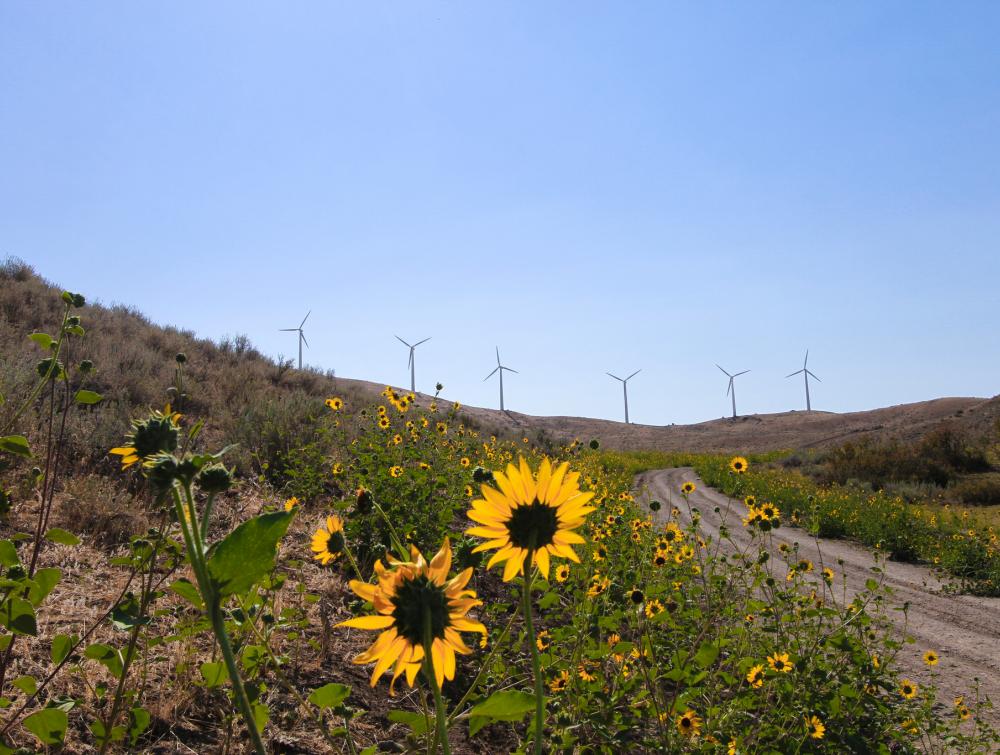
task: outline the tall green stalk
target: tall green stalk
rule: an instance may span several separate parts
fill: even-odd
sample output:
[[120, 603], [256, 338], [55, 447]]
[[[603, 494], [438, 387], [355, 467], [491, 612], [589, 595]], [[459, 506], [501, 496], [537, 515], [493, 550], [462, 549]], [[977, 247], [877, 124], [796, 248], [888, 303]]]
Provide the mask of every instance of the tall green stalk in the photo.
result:
[[433, 642], [432, 631], [432, 621], [430, 607], [425, 605], [423, 611], [423, 622], [424, 672], [431, 687], [435, 704], [436, 741], [440, 743], [441, 750], [444, 755], [450, 755], [450, 747], [448, 739], [446, 711], [439, 686], [437, 682], [432, 653]]
[[545, 700], [542, 674], [532, 614], [531, 599], [531, 586], [533, 575], [531, 567], [535, 550], [531, 550], [525, 561], [528, 568], [523, 580], [522, 606], [525, 622], [527, 638], [530, 648], [534, 680], [535, 704], [535, 735], [533, 751], [536, 755], [540, 755], [542, 751]]

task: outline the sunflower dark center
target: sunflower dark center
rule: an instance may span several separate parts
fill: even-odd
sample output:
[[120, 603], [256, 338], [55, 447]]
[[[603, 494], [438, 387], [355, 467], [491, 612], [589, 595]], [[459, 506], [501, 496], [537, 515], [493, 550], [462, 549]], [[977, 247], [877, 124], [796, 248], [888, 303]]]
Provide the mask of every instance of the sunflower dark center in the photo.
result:
[[330, 534], [327, 541], [327, 550], [331, 553], [343, 553], [346, 544], [343, 532], [339, 530]]
[[540, 549], [553, 543], [553, 539], [558, 527], [558, 522], [556, 509], [536, 499], [529, 505], [523, 505], [513, 509], [510, 519], [506, 523], [511, 543], [518, 548], [529, 549]]
[[398, 633], [414, 645], [422, 645], [424, 640], [424, 620], [425, 606], [429, 611], [432, 639], [443, 638], [450, 621], [447, 597], [441, 587], [432, 582], [426, 576], [420, 576], [413, 579], [403, 581], [397, 588], [394, 600], [395, 608], [392, 614], [395, 620]]

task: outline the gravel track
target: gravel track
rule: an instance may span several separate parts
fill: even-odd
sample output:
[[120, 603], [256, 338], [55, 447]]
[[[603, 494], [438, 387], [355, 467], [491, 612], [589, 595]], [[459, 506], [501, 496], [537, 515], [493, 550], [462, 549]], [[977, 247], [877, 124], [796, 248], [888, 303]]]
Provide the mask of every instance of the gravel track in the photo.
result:
[[[882, 564], [883, 574], [872, 571], [876, 563], [871, 549], [846, 540], [814, 539], [802, 529], [783, 526], [772, 533], [774, 549], [782, 543], [797, 544], [800, 556], [813, 562], [817, 571], [826, 565], [838, 575], [835, 581], [838, 598], [844, 594], [841, 573], [846, 577], [846, 601], [863, 590], [868, 579], [882, 580], [891, 590], [887, 618], [916, 642], [904, 645], [897, 658], [902, 673], [919, 684], [936, 683], [940, 691], [939, 700], [948, 705], [958, 695], [968, 695], [974, 677], [980, 680], [982, 691], [1000, 706], [1000, 599], [950, 594], [944, 591], [945, 585], [927, 567], [887, 561]], [[659, 500], [669, 512], [669, 506], [676, 506], [686, 520], [688, 509], [679, 491], [683, 482], [690, 481], [698, 487], [687, 502], [700, 512], [702, 532], [713, 537], [713, 546], [728, 552], [744, 551], [751, 545], [751, 536], [741, 523], [746, 511], [744, 504], [705, 486], [690, 467], [649, 471], [636, 476], [636, 488], [642, 501]], [[931, 648], [940, 654], [940, 664], [932, 671], [922, 663], [922, 654]], [[775, 557], [772, 561], [777, 577], [783, 577], [786, 567], [781, 559]], [[731, 541], [719, 538], [719, 526], [726, 526]], [[1000, 722], [1000, 710], [991, 712], [995, 724]], [[905, 603], [910, 605], [906, 615], [900, 609]]]

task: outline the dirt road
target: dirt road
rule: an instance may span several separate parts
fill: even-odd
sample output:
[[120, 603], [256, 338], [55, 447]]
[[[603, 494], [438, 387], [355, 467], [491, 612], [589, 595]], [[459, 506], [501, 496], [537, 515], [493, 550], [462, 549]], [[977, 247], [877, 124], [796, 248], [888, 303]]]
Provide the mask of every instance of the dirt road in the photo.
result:
[[[954, 696], [968, 695], [973, 678], [979, 677], [982, 691], [1000, 707], [1000, 598], [984, 598], [944, 593], [942, 584], [928, 568], [887, 561], [884, 565], [884, 583], [893, 589], [888, 618], [903, 629], [904, 612], [890, 609], [909, 603], [906, 632], [916, 643], [904, 645], [897, 658], [904, 674], [919, 684], [934, 680], [940, 690], [939, 699], [948, 705]], [[694, 482], [698, 489], [690, 496], [690, 505], [701, 513], [703, 530], [717, 542], [719, 525], [725, 523], [733, 542], [723, 546], [724, 550], [744, 550], [750, 544], [750, 535], [741, 523], [746, 510], [743, 503], [706, 487], [690, 467], [645, 472], [636, 478], [636, 487], [642, 501], [659, 500], [667, 510], [674, 504], [687, 516], [680, 489], [684, 481]], [[815, 540], [802, 529], [783, 526], [774, 532], [774, 545], [798, 543], [800, 556], [812, 560], [818, 571], [824, 564], [835, 571], [839, 586], [841, 573], [846, 574], [847, 600], [863, 588], [867, 579], [880, 576], [871, 571], [875, 563], [870, 549], [848, 541], [827, 539]], [[939, 653], [941, 661], [933, 673], [922, 663], [922, 655], [928, 648]], [[780, 576], [784, 576], [781, 559], [772, 559]], [[1000, 710], [993, 710], [993, 719], [1000, 724]]]

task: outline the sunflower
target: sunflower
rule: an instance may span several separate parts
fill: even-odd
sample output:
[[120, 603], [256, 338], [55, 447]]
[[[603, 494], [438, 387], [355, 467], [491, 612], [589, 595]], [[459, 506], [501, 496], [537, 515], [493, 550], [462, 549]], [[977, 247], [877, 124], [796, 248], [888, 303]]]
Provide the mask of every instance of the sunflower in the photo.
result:
[[317, 554], [313, 558], [320, 561], [324, 567], [341, 556], [346, 546], [346, 542], [344, 534], [343, 521], [336, 515], [327, 516], [325, 527], [320, 527], [314, 534], [312, 539], [311, 550]]
[[698, 733], [702, 722], [695, 712], [689, 709], [676, 719], [676, 726], [679, 732], [684, 735], [689, 737], [694, 736]]
[[325, 400], [325, 405], [329, 408], [334, 411], [339, 411], [343, 408], [344, 404], [343, 400], [338, 397], [332, 397]]
[[681, 492], [686, 495], [690, 495], [692, 493], [696, 490], [696, 485], [692, 482], [689, 481], [684, 483], [681, 487]]
[[933, 650], [929, 650], [923, 654], [923, 660], [927, 666], [931, 667], [937, 665], [939, 661], [939, 657], [937, 653]]
[[823, 739], [825, 732], [825, 726], [820, 718], [814, 715], [806, 720], [809, 738], [816, 739]]
[[552, 693], [559, 693], [565, 690], [569, 683], [570, 679], [568, 671], [564, 669], [549, 682], [549, 688]]
[[756, 497], [753, 495], [749, 495], [744, 498], [745, 505], [749, 508], [754, 508], [756, 505]]
[[132, 421], [131, 430], [125, 437], [127, 445], [110, 449], [109, 454], [121, 456], [123, 470], [130, 466], [162, 452], [171, 452], [176, 449], [179, 437], [179, 421], [181, 414], [172, 411], [168, 403], [163, 412], [155, 410], [145, 419]]
[[596, 676], [593, 674], [591, 674], [587, 666], [581, 663], [578, 667], [578, 677], [585, 682], [592, 682], [596, 680]]
[[645, 596], [642, 590], [635, 586], [629, 593], [629, 600], [636, 605], [641, 605], [645, 600]]
[[570, 574], [570, 567], [566, 564], [562, 564], [557, 567], [555, 571], [555, 578], [557, 582], [565, 582], [568, 578]]
[[456, 666], [455, 653], [468, 654], [472, 652], [463, 642], [460, 632], [477, 632], [486, 637], [487, 631], [483, 624], [467, 617], [469, 609], [482, 604], [473, 591], [464, 589], [474, 573], [471, 566], [449, 580], [452, 555], [449, 539], [445, 538], [443, 546], [428, 564], [418, 550], [411, 545], [411, 561], [401, 563], [390, 558], [388, 568], [378, 560], [375, 565], [377, 585], [352, 579], [349, 586], [357, 595], [374, 606], [376, 614], [349, 619], [337, 625], [382, 632], [368, 649], [353, 659], [354, 664], [376, 663], [370, 682], [373, 687], [384, 672], [393, 666], [393, 683], [404, 673], [411, 688], [425, 656], [425, 615], [430, 619], [431, 656], [438, 685], [454, 678]]
[[474, 490], [471, 485], [466, 485], [464, 489], [464, 494], [466, 498], [472, 498], [474, 494]]
[[441, 422], [437, 422], [436, 425], [436, 431], [441, 435], [446, 435], [448, 431], [447, 423]]
[[746, 472], [748, 468], [748, 462], [744, 457], [736, 456], [729, 463], [729, 467], [735, 474], [742, 474]]
[[300, 502], [298, 498], [293, 496], [284, 502], [284, 511], [288, 512], [292, 511], [295, 507], [300, 505]]
[[751, 687], [758, 688], [763, 685], [764, 671], [764, 667], [762, 664], [758, 664], [751, 667], [747, 673], [746, 678]]
[[664, 607], [660, 600], [654, 599], [647, 603], [644, 610], [645, 614], [648, 618], [652, 618], [664, 611]]
[[827, 583], [831, 583], [835, 577], [834, 572], [829, 568], [827, 567], [822, 570], [823, 578]]
[[661, 567], [665, 565], [668, 561], [668, 552], [663, 550], [657, 550], [653, 557], [653, 565], [657, 567]]
[[487, 542], [475, 547], [475, 552], [498, 548], [486, 567], [505, 562], [503, 581], [509, 581], [523, 572], [525, 560], [537, 565], [543, 577], [548, 578], [550, 556], [559, 556], [579, 563], [579, 558], [570, 545], [585, 542], [584, 538], [572, 531], [584, 523], [586, 515], [595, 509], [588, 504], [594, 493], [580, 491], [578, 484], [579, 472], [569, 472], [568, 462], [553, 469], [548, 459], [543, 460], [535, 479], [525, 459], [520, 457], [520, 469], [509, 463], [506, 472], [493, 473], [497, 488], [484, 484], [481, 489], [484, 498], [473, 501], [468, 517], [480, 524], [467, 530], [468, 534], [488, 538]]
[[390, 477], [397, 478], [403, 475], [403, 468], [398, 465], [393, 465], [389, 470]]
[[590, 587], [587, 592], [588, 597], [593, 598], [603, 594], [610, 586], [610, 579], [606, 577], [601, 578], [599, 574], [595, 574]]
[[394, 445], [400, 445], [403, 441], [402, 435], [397, 433], [393, 436], [392, 441]]
[[343, 472], [343, 464], [339, 462], [334, 463], [331, 469], [331, 473], [335, 476], [340, 476]]
[[906, 699], [912, 699], [917, 695], [918, 689], [918, 685], [907, 679], [905, 679], [900, 683], [899, 692]]
[[391, 425], [391, 421], [387, 418], [389, 417], [382, 415], [378, 421], [378, 425], [380, 429], [387, 430]]
[[460, 465], [464, 468], [468, 468], [470, 466], [471, 462], [469, 458], [467, 457], [461, 457], [460, 462], [459, 460]]
[[538, 633], [536, 639], [536, 645], [539, 651], [545, 651], [550, 646], [551, 642], [550, 634], [548, 630], [543, 630]]
[[776, 671], [782, 673], [789, 673], [792, 669], [792, 664], [791, 664], [787, 653], [776, 653], [772, 656], [768, 656], [767, 660], [771, 668]]

